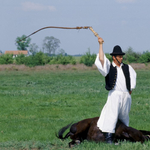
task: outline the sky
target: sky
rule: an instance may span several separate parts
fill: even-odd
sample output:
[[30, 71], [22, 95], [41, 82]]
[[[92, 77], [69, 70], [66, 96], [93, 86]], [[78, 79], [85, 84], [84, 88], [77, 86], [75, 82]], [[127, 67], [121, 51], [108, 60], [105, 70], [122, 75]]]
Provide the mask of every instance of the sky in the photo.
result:
[[[146, 51], [150, 51], [150, 0], [0, 0], [0, 17], [1, 21], [0, 26], [0, 50], [4, 52], [7, 50], [17, 50], [17, 47], [15, 43], [16, 38], [20, 37], [24, 34], [26, 36], [41, 28], [48, 26], [67, 27], [87, 26], [91, 26], [104, 40], [103, 49], [105, 53], [111, 53], [115, 45], [120, 45], [123, 51], [127, 51], [130, 46], [135, 52], [142, 53]], [[55, 29], [46, 29], [38, 32], [30, 37], [31, 39], [31, 44], [34, 43], [42, 50], [43, 41], [46, 36], [52, 36], [60, 40], [60, 48], [64, 50], [68, 55], [84, 54], [90, 50], [90, 53], [93, 54], [98, 53], [99, 47], [98, 41], [92, 32], [88, 29], [75, 30]]]

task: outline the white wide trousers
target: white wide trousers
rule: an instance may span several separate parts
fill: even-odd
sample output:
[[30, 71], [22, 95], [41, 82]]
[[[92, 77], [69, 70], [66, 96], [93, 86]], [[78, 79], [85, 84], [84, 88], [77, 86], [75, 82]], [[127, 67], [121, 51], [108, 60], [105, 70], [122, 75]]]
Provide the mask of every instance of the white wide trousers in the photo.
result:
[[100, 117], [97, 123], [97, 125], [102, 132], [116, 133], [115, 132], [115, 130], [116, 124], [119, 118], [125, 125], [129, 126], [129, 114], [131, 106], [131, 94], [130, 96], [129, 92], [124, 92], [112, 90], [113, 91], [109, 91], [108, 97], [107, 101], [102, 110], [101, 113]]

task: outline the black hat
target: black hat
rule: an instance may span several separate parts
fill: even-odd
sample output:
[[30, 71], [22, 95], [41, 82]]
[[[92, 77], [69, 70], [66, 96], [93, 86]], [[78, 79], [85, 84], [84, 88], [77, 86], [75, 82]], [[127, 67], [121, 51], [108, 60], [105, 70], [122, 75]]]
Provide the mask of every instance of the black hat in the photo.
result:
[[121, 47], [118, 45], [117, 45], [113, 48], [113, 52], [109, 54], [113, 56], [114, 55], [125, 55], [124, 51], [123, 53]]

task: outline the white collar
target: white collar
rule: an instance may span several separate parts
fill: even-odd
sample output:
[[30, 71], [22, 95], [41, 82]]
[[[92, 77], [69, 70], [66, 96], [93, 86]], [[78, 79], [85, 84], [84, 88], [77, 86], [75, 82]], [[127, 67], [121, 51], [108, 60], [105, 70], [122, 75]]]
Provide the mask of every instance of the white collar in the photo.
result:
[[[117, 67], [115, 66], [119, 67], [113, 62], [112, 63], [113, 67]], [[122, 62], [119, 68], [123, 66], [123, 64]]]

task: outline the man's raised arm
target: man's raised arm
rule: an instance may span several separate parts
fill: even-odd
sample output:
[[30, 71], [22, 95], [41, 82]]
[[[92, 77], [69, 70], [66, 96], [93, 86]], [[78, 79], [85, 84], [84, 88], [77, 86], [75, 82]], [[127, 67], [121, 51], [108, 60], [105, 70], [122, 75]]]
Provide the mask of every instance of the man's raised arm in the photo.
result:
[[104, 40], [100, 37], [99, 39], [98, 37], [99, 47], [99, 59], [103, 67], [104, 63], [104, 58], [103, 45]]

